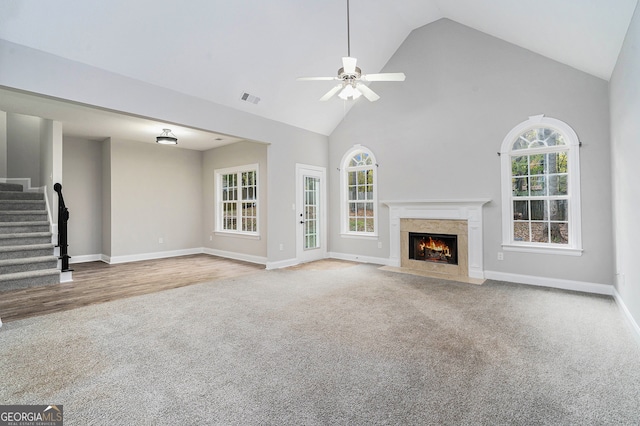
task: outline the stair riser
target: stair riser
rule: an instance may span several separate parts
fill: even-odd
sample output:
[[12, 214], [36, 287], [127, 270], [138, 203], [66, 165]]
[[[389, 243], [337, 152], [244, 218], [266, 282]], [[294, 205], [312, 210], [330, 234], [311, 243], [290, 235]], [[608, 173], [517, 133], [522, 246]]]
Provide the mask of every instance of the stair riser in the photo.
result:
[[0, 200], [0, 210], [5, 211], [33, 211], [31, 210], [41, 211], [46, 209], [46, 205], [43, 201], [27, 200]]
[[0, 247], [13, 246], [20, 246], [36, 244], [44, 244], [51, 243], [51, 236], [38, 236], [36, 237], [27, 237], [5, 238], [0, 238]]
[[56, 284], [60, 282], [60, 278], [59, 274], [55, 275], [50, 275], [46, 276], [12, 280], [8, 281], [0, 281], [0, 292], [7, 291], [22, 289], [27, 288], [47, 285]]
[[22, 222], [45, 221], [49, 220], [46, 213], [32, 213], [24, 214], [6, 213], [2, 212], [0, 215], [0, 222]]
[[13, 259], [19, 259], [31, 257], [51, 256], [53, 252], [53, 247], [46, 249], [33, 249], [13, 251], [3, 252], [0, 251], [0, 260]]
[[40, 270], [47, 269], [53, 269], [57, 268], [57, 260], [52, 260], [52, 261], [23, 264], [0, 266], [0, 275], [5, 274], [16, 273], [20, 272]]
[[21, 233], [46, 232], [50, 231], [50, 225], [34, 225], [12, 226], [0, 225], [0, 234]]
[[28, 192], [6, 191], [0, 191], [0, 200], [33, 200], [44, 201], [44, 196], [42, 193], [34, 192]]

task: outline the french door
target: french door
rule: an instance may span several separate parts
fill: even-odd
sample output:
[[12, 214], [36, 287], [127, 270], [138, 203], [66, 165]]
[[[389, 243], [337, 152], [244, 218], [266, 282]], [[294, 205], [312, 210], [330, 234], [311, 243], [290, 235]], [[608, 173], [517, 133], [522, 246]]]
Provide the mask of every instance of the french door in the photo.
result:
[[296, 199], [297, 242], [296, 247], [297, 260], [301, 263], [322, 259], [327, 256], [326, 235], [326, 168], [296, 164], [296, 180], [297, 184]]

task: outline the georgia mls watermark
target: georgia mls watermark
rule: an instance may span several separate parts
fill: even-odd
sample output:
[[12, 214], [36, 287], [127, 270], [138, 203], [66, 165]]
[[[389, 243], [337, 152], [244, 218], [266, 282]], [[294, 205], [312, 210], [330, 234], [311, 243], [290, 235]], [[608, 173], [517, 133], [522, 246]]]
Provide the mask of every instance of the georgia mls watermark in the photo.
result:
[[0, 426], [63, 426], [63, 405], [0, 405]]

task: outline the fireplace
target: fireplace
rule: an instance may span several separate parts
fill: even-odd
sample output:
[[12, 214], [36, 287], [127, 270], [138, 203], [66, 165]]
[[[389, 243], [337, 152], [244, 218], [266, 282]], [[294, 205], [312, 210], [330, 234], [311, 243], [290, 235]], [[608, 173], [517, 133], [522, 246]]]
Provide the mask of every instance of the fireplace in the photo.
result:
[[410, 232], [408, 232], [408, 258], [414, 260], [454, 265], [458, 265], [457, 235]]
[[[454, 276], [458, 279], [484, 280], [483, 261], [483, 240], [482, 236], [483, 216], [483, 205], [489, 202], [489, 199], [458, 199], [456, 200], [417, 200], [395, 201], [380, 201], [389, 207], [389, 221], [390, 251], [389, 267], [410, 270], [418, 270], [422, 273]], [[408, 259], [409, 241], [408, 232], [453, 235], [457, 235], [457, 265], [420, 260]]]

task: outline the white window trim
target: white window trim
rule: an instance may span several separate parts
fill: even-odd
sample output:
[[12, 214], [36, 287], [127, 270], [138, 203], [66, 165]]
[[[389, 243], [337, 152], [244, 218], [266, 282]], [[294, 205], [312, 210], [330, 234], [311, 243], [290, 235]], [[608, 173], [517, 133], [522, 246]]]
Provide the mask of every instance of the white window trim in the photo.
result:
[[[341, 237], [345, 238], [368, 239], [378, 239], [378, 226], [379, 222], [378, 209], [378, 176], [377, 161], [373, 152], [369, 149], [359, 144], [356, 144], [344, 154], [341, 161], [340, 176], [340, 209]], [[347, 206], [348, 201], [347, 176], [348, 161], [358, 152], [363, 152], [369, 155], [373, 162], [373, 194], [374, 228], [374, 232], [358, 232], [349, 230], [349, 218]]]
[[[506, 251], [511, 251], [578, 256], [582, 255], [581, 222], [580, 177], [579, 148], [580, 144], [577, 134], [570, 126], [559, 120], [539, 115], [533, 116], [519, 124], [510, 131], [502, 142], [500, 154], [501, 158], [502, 210], [502, 248]], [[520, 242], [514, 241], [513, 232], [513, 213], [511, 171], [511, 157], [513, 143], [517, 137], [528, 130], [539, 127], [551, 128], [563, 135], [568, 148], [568, 160], [569, 240], [567, 244]], [[535, 149], [522, 151], [528, 153], [534, 153]], [[544, 148], [545, 152], [550, 150]]]
[[[215, 235], [232, 236], [250, 239], [260, 239], [260, 208], [261, 180], [259, 172], [259, 164], [252, 164], [214, 170], [215, 196], [214, 204], [215, 226]], [[222, 176], [227, 174], [249, 172], [255, 170], [257, 181], [256, 216], [256, 231], [227, 230], [222, 228]], [[241, 209], [238, 209], [237, 223], [241, 225]], [[238, 182], [242, 181], [239, 178]]]

